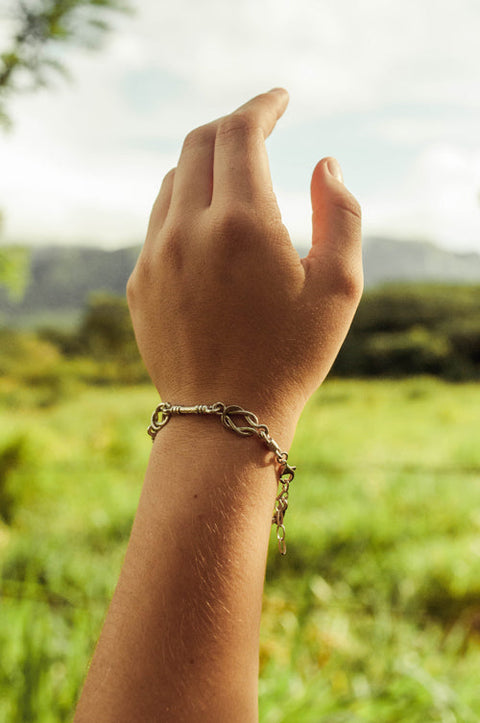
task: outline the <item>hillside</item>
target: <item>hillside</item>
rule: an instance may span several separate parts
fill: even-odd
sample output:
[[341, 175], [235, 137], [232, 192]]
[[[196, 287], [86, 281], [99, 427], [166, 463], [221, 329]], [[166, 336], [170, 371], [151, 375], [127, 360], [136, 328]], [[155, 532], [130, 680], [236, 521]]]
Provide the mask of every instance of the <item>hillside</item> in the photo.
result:
[[[75, 322], [82, 310], [89, 295], [95, 292], [106, 292], [118, 295], [124, 295], [126, 283], [139, 251], [139, 246], [110, 251], [89, 247], [47, 247], [31, 248], [30, 276], [25, 295], [21, 302], [10, 300], [4, 291], [0, 289], [0, 321], [6, 325], [36, 326], [41, 323], [68, 326]], [[364, 248], [365, 283], [367, 288], [394, 281], [415, 281], [469, 283], [480, 282], [480, 255], [475, 253], [461, 254], [450, 252], [428, 243], [400, 241], [383, 238], [365, 239]]]
[[23, 298], [20, 302], [9, 299], [4, 290], [0, 289], [0, 320], [10, 325], [20, 325], [35, 326], [40, 323], [68, 325], [74, 322], [83, 309], [90, 293], [103, 292], [124, 296], [126, 283], [137, 258], [139, 247], [133, 247], [111, 251], [88, 247], [45, 247], [31, 248], [29, 281]]
[[394, 281], [420, 281], [443, 282], [474, 283], [480, 281], [480, 253], [454, 253], [426, 242], [400, 241], [384, 238], [369, 238], [364, 242], [364, 258], [365, 280], [367, 287]]

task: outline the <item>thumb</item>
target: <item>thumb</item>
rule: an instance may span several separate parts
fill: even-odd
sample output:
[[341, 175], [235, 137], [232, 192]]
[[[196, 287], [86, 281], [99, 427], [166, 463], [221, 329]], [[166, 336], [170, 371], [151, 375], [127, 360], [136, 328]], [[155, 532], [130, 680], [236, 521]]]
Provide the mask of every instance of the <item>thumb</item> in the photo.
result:
[[355, 283], [362, 284], [361, 231], [361, 211], [359, 203], [344, 185], [340, 166], [334, 158], [327, 157], [321, 160], [314, 169], [311, 184], [312, 218], [312, 247], [308, 257], [309, 262], [322, 262], [322, 266], [338, 271], [340, 277], [344, 274]]
[[361, 237], [361, 210], [356, 198], [344, 187], [342, 172], [338, 161], [329, 157], [321, 160], [314, 170], [311, 183], [312, 223], [313, 228], [312, 241], [314, 246], [318, 244], [349, 245], [359, 246]]

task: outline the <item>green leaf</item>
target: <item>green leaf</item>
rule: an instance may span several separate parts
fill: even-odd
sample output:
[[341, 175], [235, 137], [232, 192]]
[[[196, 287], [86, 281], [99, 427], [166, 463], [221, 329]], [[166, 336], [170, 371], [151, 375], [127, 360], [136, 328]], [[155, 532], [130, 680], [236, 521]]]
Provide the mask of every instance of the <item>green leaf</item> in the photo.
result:
[[9, 296], [12, 300], [21, 300], [27, 284], [29, 273], [29, 255], [27, 249], [20, 247], [5, 247], [0, 250], [0, 286], [7, 289]]

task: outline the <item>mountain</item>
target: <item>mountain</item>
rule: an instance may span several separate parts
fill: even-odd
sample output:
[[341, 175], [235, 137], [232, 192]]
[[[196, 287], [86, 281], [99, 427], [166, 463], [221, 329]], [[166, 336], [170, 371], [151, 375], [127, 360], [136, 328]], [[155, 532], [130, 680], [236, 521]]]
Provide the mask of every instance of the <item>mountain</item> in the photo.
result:
[[364, 259], [365, 281], [366, 287], [373, 286], [389, 282], [408, 281], [416, 281], [470, 283], [480, 282], [480, 254], [474, 253], [455, 253], [438, 247], [431, 243], [410, 241], [398, 241], [386, 238], [368, 238], [364, 244]]
[[9, 324], [27, 326], [35, 326], [39, 323], [69, 325], [77, 320], [90, 294], [100, 292], [118, 295], [124, 295], [127, 280], [134, 266], [140, 247], [130, 247], [112, 251], [108, 251], [92, 247], [47, 246], [30, 248], [30, 266], [29, 277], [25, 293], [20, 302], [9, 298], [5, 290], [0, 289], [0, 320]]
[[[110, 251], [89, 247], [31, 247], [30, 275], [25, 294], [20, 302], [11, 301], [4, 290], [0, 289], [0, 320], [7, 324], [35, 326], [39, 324], [72, 324], [78, 319], [90, 294], [96, 292], [105, 292], [118, 295], [125, 294], [125, 286], [139, 252], [139, 246]], [[365, 240], [364, 252], [365, 283], [367, 288], [388, 282], [409, 281], [449, 282], [460, 283], [480, 282], [480, 255], [475, 253], [454, 253], [440, 248], [430, 243], [392, 240], [387, 238], [370, 238]]]

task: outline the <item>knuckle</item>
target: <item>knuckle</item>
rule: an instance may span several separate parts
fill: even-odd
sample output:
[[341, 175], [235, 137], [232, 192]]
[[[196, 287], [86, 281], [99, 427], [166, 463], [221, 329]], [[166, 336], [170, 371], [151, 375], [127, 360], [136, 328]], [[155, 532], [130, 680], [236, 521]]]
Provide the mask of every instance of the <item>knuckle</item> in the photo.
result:
[[127, 281], [126, 288], [126, 293], [127, 301], [129, 305], [133, 301], [135, 293], [135, 288], [134, 271], [130, 276]]
[[342, 197], [338, 199], [337, 206], [346, 212], [356, 224], [362, 221], [362, 212], [360, 204], [357, 200], [353, 195], [349, 193], [348, 195], [342, 195]]
[[359, 269], [349, 266], [344, 266], [338, 270], [336, 281], [336, 288], [339, 293], [350, 302], [355, 305], [359, 302], [363, 292], [363, 273], [361, 268]]
[[204, 125], [190, 131], [185, 138], [183, 145], [183, 151], [187, 151], [211, 143], [214, 138], [214, 132], [211, 125]]
[[256, 132], [258, 128], [251, 115], [243, 111], [238, 111], [220, 121], [217, 134], [219, 141], [225, 140], [226, 141], [233, 137], [243, 138]]
[[133, 270], [129, 277], [127, 281], [126, 288], [126, 295], [128, 306], [131, 308], [134, 304], [137, 297], [137, 290], [138, 286], [137, 277], [137, 265]]
[[175, 175], [176, 171], [176, 167], [170, 169], [164, 177], [161, 186], [161, 190], [166, 188], [170, 186], [173, 182]]
[[231, 203], [223, 212], [219, 218], [217, 223], [223, 242], [234, 241], [241, 239], [248, 239], [251, 234], [253, 222], [251, 212], [247, 209], [238, 204]]
[[160, 254], [160, 261], [161, 263], [178, 272], [184, 267], [185, 260], [184, 239], [184, 232], [176, 224], [172, 224], [168, 228], [164, 230]]

